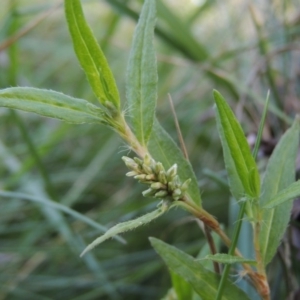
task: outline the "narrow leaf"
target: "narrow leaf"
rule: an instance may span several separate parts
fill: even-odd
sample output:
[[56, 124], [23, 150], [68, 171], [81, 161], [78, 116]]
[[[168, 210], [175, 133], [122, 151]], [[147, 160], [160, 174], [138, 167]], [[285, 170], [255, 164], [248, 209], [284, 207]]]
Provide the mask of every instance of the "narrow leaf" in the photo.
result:
[[155, 4], [155, 0], [146, 0], [143, 7], [135, 32], [128, 67], [127, 96], [130, 114], [132, 119], [132, 123], [135, 134], [142, 145], [146, 145], [150, 136], [153, 124], [157, 97], [157, 71], [155, 51], [153, 43], [156, 13]]
[[241, 257], [231, 255], [227, 254], [221, 254], [219, 253], [214, 255], [210, 254], [207, 255], [203, 258], [199, 260], [210, 260], [225, 264], [244, 263], [255, 265], [257, 261]]
[[[263, 207], [268, 204], [270, 200], [283, 190], [292, 184], [295, 180], [295, 162], [297, 155], [299, 140], [299, 120], [295, 119], [293, 125], [282, 137], [272, 154], [267, 166], [262, 185], [262, 191], [260, 201], [260, 205]], [[265, 265], [269, 263], [275, 254], [278, 247], [289, 222], [292, 205], [292, 202], [286, 202], [277, 206], [273, 209], [261, 211], [263, 212], [260, 236], [260, 246]]]
[[[185, 253], [176, 248], [165, 243], [159, 240], [154, 238], [150, 238], [150, 242], [157, 252], [162, 258], [170, 269], [173, 272], [184, 278], [188, 282], [191, 284], [195, 291], [202, 299], [209, 300], [213, 300], [215, 299], [220, 278], [220, 276], [204, 268], [201, 263]], [[227, 281], [227, 285], [222, 300], [232, 300], [249, 299], [245, 293], [229, 281]]]
[[84, 100], [71, 97], [55, 91], [31, 88], [23, 87], [18, 87], [14, 88], [9, 88], [0, 90], [0, 106], [9, 108], [22, 110], [28, 112], [32, 112], [44, 116], [59, 119], [71, 123], [79, 124], [82, 123], [104, 123], [102, 116], [102, 110], [98, 107]]
[[96, 246], [108, 239], [117, 235], [124, 232], [129, 231], [146, 224], [157, 218], [163, 214], [167, 211], [169, 207], [166, 203], [162, 202], [157, 209], [133, 220], [128, 221], [121, 223], [118, 224], [108, 230], [105, 234], [101, 236], [96, 239], [84, 249], [80, 256], [81, 257], [91, 250]]
[[[260, 179], [256, 164], [251, 154], [250, 149], [242, 129], [238, 121], [229, 106], [221, 95], [221, 94], [214, 90], [214, 96], [217, 108], [217, 112], [218, 128], [223, 148], [225, 163], [229, 178], [230, 185], [235, 191], [241, 192], [241, 184], [244, 192], [251, 197], [258, 198], [260, 191]], [[239, 187], [239, 191], [233, 186], [236, 182]], [[240, 194], [241, 195], [233, 195], [239, 199], [244, 195]]]
[[92, 32], [84, 17], [83, 11], [81, 5], [80, 0], [65, 0], [65, 13], [69, 29], [73, 42], [73, 46], [78, 59], [97, 98], [99, 99], [100, 103], [109, 108], [113, 107], [119, 110], [120, 106], [120, 100], [118, 90], [112, 73], [105, 57]]
[[177, 300], [185, 300], [192, 299], [192, 294], [193, 290], [190, 284], [182, 278], [182, 277], [171, 271], [170, 272], [172, 283], [172, 285], [175, 291], [177, 298]]
[[[66, 206], [48, 199], [31, 195], [29, 195], [22, 193], [18, 193], [0, 190], [0, 196], [4, 198], [17, 198], [34, 202], [36, 202], [44, 206], [48, 206], [55, 209], [59, 211], [61, 211], [73, 217], [78, 220], [87, 224], [96, 229], [102, 231], [100, 232], [104, 232], [108, 229], [106, 227], [98, 223], [76, 211]], [[125, 244], [126, 242], [122, 237], [118, 236], [114, 237], [122, 243]]]
[[273, 208], [287, 201], [292, 200], [295, 198], [300, 196], [300, 181], [296, 181], [298, 182], [295, 182], [286, 188], [282, 190], [274, 197], [262, 207], [268, 209]]
[[162, 163], [167, 170], [176, 163], [178, 166], [178, 174], [182, 183], [189, 178], [192, 180], [188, 188], [187, 193], [190, 197], [196, 204], [201, 205], [201, 200], [200, 193], [197, 180], [192, 168], [190, 164], [184, 157], [181, 151], [170, 136], [162, 127], [156, 119], [155, 120], [152, 133], [149, 142], [148, 148], [150, 153], [156, 161], [158, 161]]

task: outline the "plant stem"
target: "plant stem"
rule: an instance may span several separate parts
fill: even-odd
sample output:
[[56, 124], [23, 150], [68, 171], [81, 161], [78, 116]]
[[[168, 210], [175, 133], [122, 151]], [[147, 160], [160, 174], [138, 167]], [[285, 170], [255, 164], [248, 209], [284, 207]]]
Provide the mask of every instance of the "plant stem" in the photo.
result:
[[[237, 224], [234, 229], [233, 239], [228, 252], [229, 256], [234, 254], [240, 232], [241, 227], [242, 223], [242, 219], [245, 212], [247, 202], [246, 201], [242, 203], [242, 204], [239, 212]], [[230, 264], [226, 264], [224, 269], [218, 289], [216, 300], [220, 300], [222, 297], [222, 295], [226, 285], [226, 281], [230, 270]]]
[[117, 122], [119, 126], [116, 129], [119, 134], [126, 142], [129, 146], [139, 157], [144, 158], [147, 153], [149, 154], [147, 148], [139, 143], [139, 142], [129, 126], [128, 125], [123, 115], [119, 115], [116, 119]]
[[[217, 253], [217, 250], [213, 239], [211, 234], [210, 229], [207, 225], [204, 224], [204, 230], [207, 241], [212, 255]], [[213, 263], [214, 271], [218, 274], [220, 274], [220, 266], [217, 261], [213, 261]]]

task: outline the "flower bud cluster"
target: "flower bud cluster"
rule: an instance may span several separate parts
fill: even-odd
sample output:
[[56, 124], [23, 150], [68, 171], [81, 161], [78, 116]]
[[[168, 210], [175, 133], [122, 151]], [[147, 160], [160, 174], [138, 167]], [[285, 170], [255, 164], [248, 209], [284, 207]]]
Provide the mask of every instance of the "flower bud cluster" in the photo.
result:
[[182, 184], [177, 173], [177, 164], [175, 164], [166, 171], [161, 163], [154, 160], [147, 154], [146, 154], [143, 161], [136, 157], [132, 159], [128, 157], [124, 156], [122, 158], [126, 165], [131, 171], [126, 174], [126, 176], [133, 177], [142, 183], [146, 184], [150, 187], [141, 194], [146, 197], [152, 197], [162, 199], [169, 198], [167, 199], [178, 200], [182, 199], [192, 179], [188, 179]]

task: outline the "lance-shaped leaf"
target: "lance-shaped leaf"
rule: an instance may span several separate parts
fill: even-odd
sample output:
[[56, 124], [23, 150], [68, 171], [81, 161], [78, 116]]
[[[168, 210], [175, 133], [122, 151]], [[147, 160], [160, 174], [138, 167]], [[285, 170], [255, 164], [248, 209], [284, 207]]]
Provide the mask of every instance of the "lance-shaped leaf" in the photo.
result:
[[124, 232], [129, 231], [146, 224], [157, 218], [163, 214], [169, 209], [169, 205], [165, 202], [161, 202], [156, 210], [153, 211], [133, 220], [128, 221], [121, 223], [118, 224], [111, 228], [103, 235], [94, 240], [92, 243], [88, 245], [80, 255], [81, 257], [89, 251], [91, 250], [98, 245], [106, 240], [119, 234]]
[[[201, 263], [185, 253], [176, 248], [165, 243], [159, 240], [154, 238], [149, 238], [152, 245], [157, 252], [162, 258], [165, 262], [171, 271], [177, 274], [183, 278], [192, 285], [195, 291], [202, 299], [209, 300], [214, 300], [217, 294], [218, 285], [220, 280], [220, 276], [204, 268]], [[226, 286], [222, 299], [225, 300], [232, 300], [249, 299], [245, 293], [236, 286], [234, 285], [228, 280]]]
[[155, 0], [146, 0], [143, 7], [135, 32], [128, 65], [127, 80], [127, 96], [130, 114], [134, 131], [138, 140], [142, 145], [146, 145], [151, 133], [154, 119], [157, 95], [157, 71], [155, 51], [153, 43], [154, 35], [154, 30], [156, 14], [155, 5]]
[[[228, 173], [230, 186], [234, 194], [243, 192], [247, 195], [254, 198], [258, 198], [260, 191], [260, 179], [256, 164], [252, 155], [244, 133], [238, 121], [229, 106], [221, 95], [221, 94], [214, 90], [214, 96], [217, 108], [217, 118], [219, 134], [222, 142], [225, 164]], [[242, 197], [242, 194], [238, 195], [234, 195], [238, 199]], [[233, 186], [237, 183], [237, 187]], [[242, 185], [243, 191], [240, 189]]]
[[204, 258], [198, 260], [209, 260], [225, 264], [244, 263], [255, 265], [257, 262], [254, 260], [241, 257], [225, 254], [218, 253], [213, 255], [211, 254], [206, 255]]
[[187, 189], [187, 193], [196, 204], [201, 205], [201, 200], [200, 193], [196, 177], [190, 164], [184, 157], [181, 151], [169, 135], [162, 127], [156, 119], [155, 119], [151, 136], [149, 142], [148, 148], [151, 155], [155, 160], [161, 162], [166, 169], [168, 169], [176, 163], [178, 167], [178, 174], [182, 183], [190, 177], [191, 181]]
[[9, 88], [0, 90], [0, 106], [15, 109], [17, 109], [29, 112], [33, 112], [43, 116], [59, 119], [71, 123], [79, 124], [82, 123], [105, 123], [102, 117], [103, 112], [100, 108], [84, 100], [71, 97], [55, 91], [22, 87], [16, 87], [14, 88]]
[[171, 279], [172, 281], [172, 285], [176, 294], [177, 298], [177, 300], [183, 300], [192, 299], [193, 290], [191, 285], [180, 276], [175, 273], [171, 271], [170, 272]]
[[[281, 191], [291, 185], [295, 180], [295, 162], [297, 154], [299, 141], [299, 120], [296, 119], [292, 127], [286, 132], [277, 145], [271, 156], [267, 166], [262, 185], [262, 191], [260, 201], [260, 205], [263, 207], [274, 197]], [[266, 265], [271, 261], [278, 247], [289, 222], [292, 205], [292, 201], [289, 201], [277, 206], [273, 209], [263, 211], [260, 236], [260, 244], [262, 256]]]
[[100, 103], [109, 108], [113, 107], [119, 110], [120, 106], [120, 100], [118, 91], [115, 80], [104, 55], [85, 19], [81, 5], [80, 0], [65, 0], [65, 12], [68, 25], [73, 42], [73, 46], [78, 59], [97, 98], [99, 99]]
[[274, 197], [263, 206], [263, 208], [270, 209], [275, 207], [287, 201], [295, 199], [295, 198], [300, 196], [300, 181], [296, 181], [298, 182], [295, 182], [286, 188], [282, 190]]

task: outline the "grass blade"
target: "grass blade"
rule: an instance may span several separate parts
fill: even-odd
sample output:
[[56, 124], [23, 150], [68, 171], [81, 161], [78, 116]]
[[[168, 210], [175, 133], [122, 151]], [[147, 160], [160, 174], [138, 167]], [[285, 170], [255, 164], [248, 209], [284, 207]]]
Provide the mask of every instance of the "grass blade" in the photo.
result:
[[[17, 198], [30, 201], [39, 203], [40, 204], [45, 205], [68, 214], [81, 221], [102, 232], [106, 232], [108, 228], [104, 226], [83, 215], [68, 207], [56, 202], [43, 198], [35, 196], [23, 194], [24, 193], [20, 193], [5, 191], [1, 191], [0, 189], [0, 196], [8, 198]], [[116, 238], [119, 242], [126, 243], [126, 242], [122, 237], [116, 236]]]

